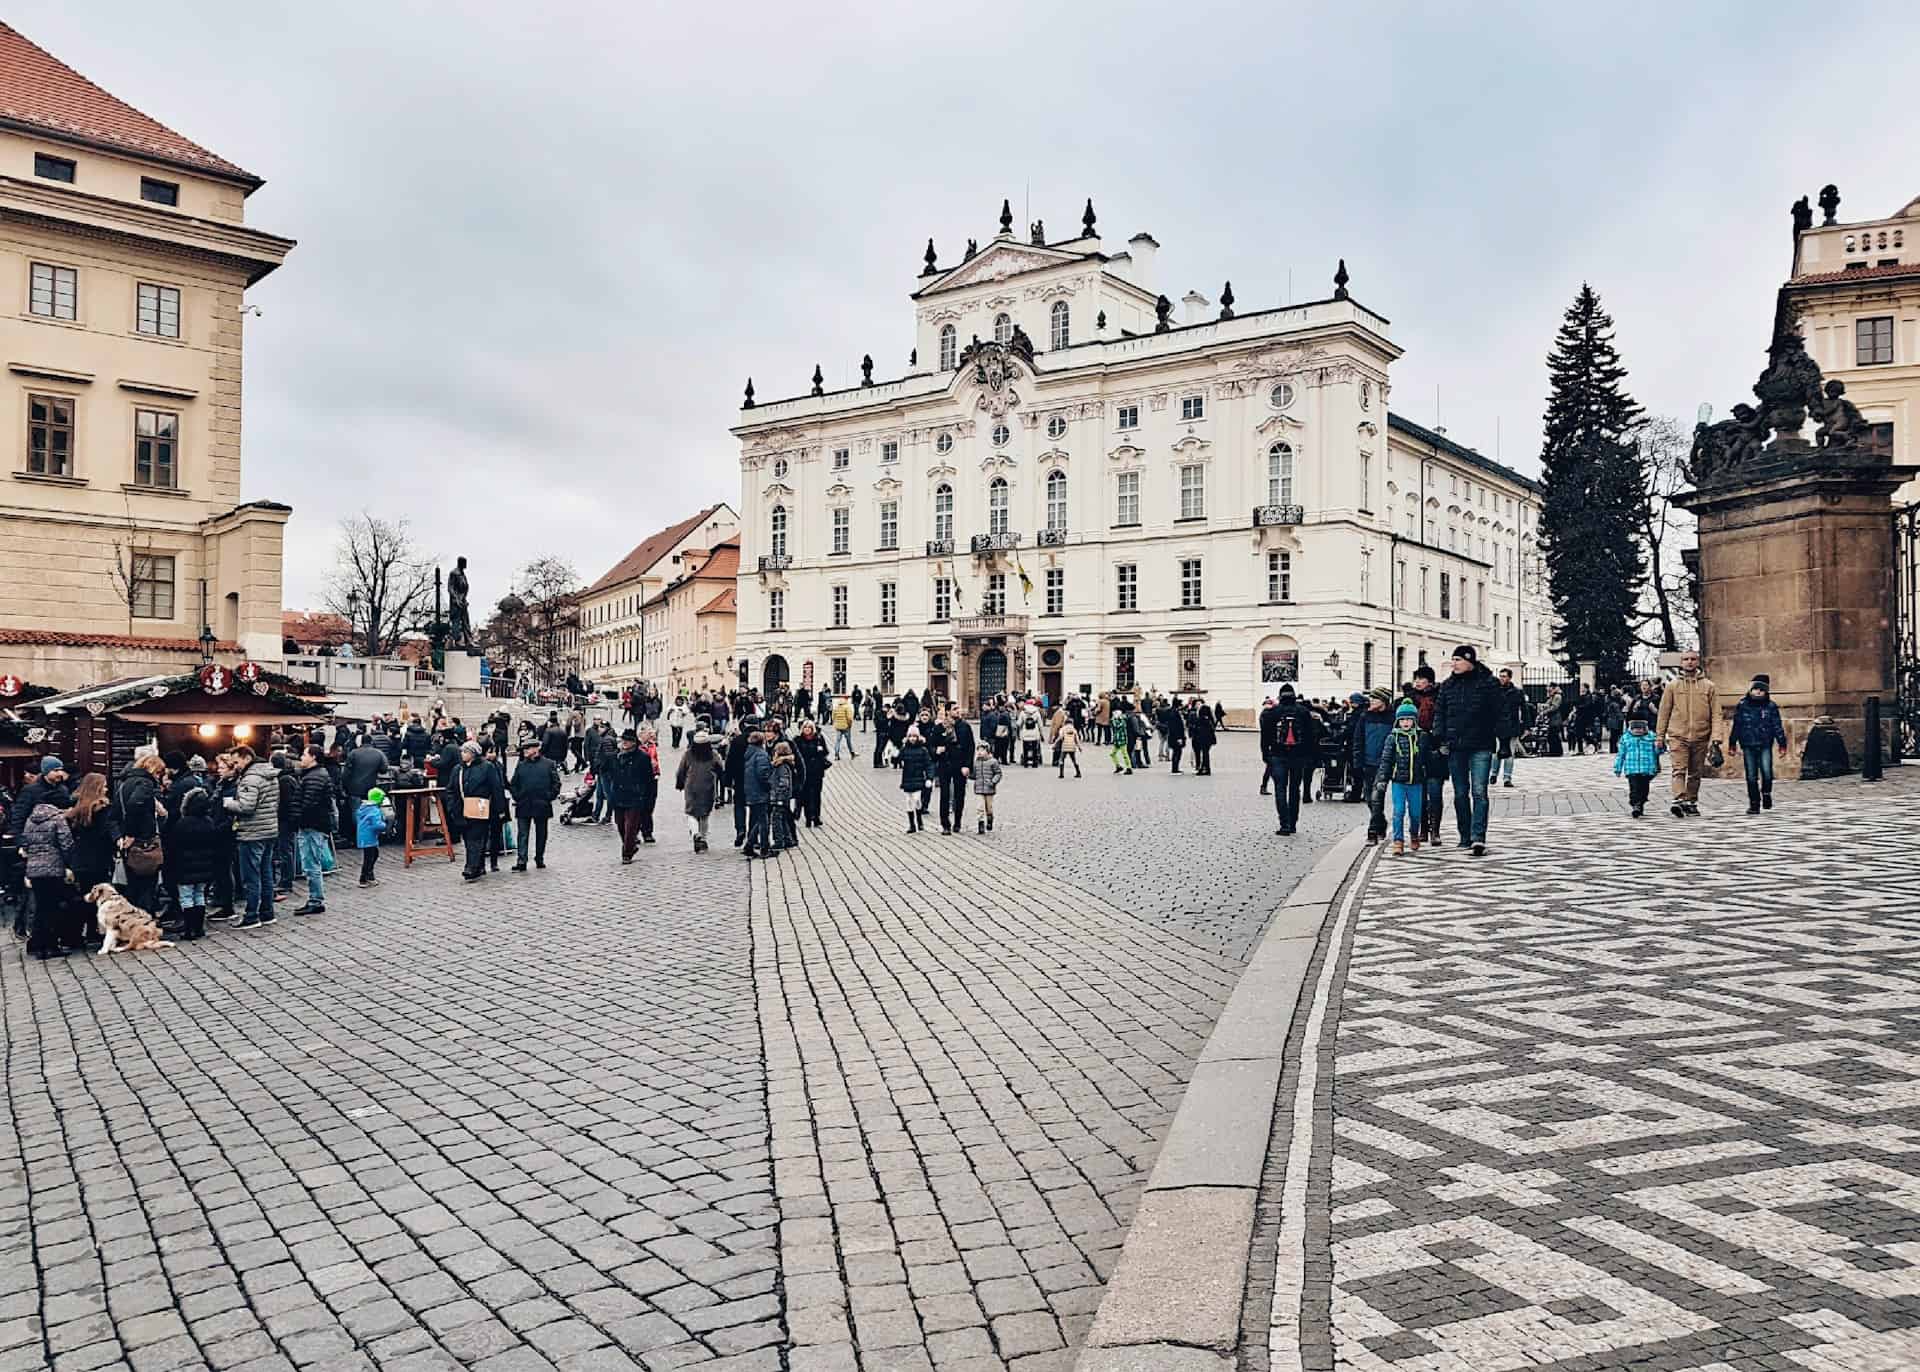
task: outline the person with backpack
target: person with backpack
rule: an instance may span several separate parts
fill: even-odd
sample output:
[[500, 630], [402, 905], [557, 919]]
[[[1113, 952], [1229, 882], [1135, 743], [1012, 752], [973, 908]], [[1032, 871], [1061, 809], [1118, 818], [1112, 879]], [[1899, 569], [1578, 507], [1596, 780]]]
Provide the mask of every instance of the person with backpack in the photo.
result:
[[1260, 725], [1263, 755], [1267, 757], [1279, 823], [1277, 836], [1292, 836], [1297, 830], [1301, 790], [1317, 759], [1320, 741], [1316, 716], [1299, 701], [1292, 682], [1282, 682], [1276, 702], [1261, 712]]

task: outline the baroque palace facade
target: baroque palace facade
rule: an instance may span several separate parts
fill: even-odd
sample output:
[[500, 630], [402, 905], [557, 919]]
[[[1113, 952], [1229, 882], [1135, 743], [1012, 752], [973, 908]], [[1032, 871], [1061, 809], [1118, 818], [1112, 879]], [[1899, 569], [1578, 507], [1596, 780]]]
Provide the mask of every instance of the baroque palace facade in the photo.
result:
[[1079, 237], [1047, 243], [1040, 224], [1017, 240], [1005, 205], [999, 234], [952, 269], [938, 269], [932, 243], [916, 291], [915, 367], [905, 377], [823, 392], [762, 404], [749, 391], [734, 432], [741, 444], [742, 538], [735, 659], [742, 684], [930, 689], [969, 710], [1002, 688], [1061, 694], [1151, 688], [1201, 695], [1244, 723], [1286, 679], [1316, 697], [1404, 681], [1422, 660], [1441, 668], [1454, 643], [1473, 642], [1490, 662], [1546, 662], [1552, 626], [1534, 543], [1537, 483], [1388, 411], [1390, 365], [1400, 354], [1386, 320], [1351, 297], [1343, 263], [1328, 299], [1236, 315], [1229, 282], [1218, 306], [1190, 291], [1180, 318], [1152, 279], [1156, 241], [1144, 233], [1108, 252], [1089, 202]]

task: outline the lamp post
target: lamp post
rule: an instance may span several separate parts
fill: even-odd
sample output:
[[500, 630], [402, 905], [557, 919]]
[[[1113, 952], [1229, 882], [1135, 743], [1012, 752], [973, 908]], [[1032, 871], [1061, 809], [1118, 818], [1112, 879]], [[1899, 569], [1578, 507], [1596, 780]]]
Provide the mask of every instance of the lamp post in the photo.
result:
[[203, 628], [198, 638], [202, 656], [203, 665], [212, 663], [214, 659], [214, 649], [217, 641], [211, 629], [210, 625], [203, 623]]
[[[348, 591], [349, 623], [349, 646], [351, 647], [358, 630], [359, 607], [362, 599], [361, 592], [356, 588]], [[368, 655], [372, 655], [369, 650]]]

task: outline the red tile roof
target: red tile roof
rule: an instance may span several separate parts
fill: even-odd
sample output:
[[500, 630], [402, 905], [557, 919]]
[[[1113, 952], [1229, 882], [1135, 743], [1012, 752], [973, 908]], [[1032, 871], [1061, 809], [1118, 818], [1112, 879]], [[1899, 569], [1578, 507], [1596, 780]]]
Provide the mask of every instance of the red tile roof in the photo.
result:
[[716, 613], [735, 613], [737, 609], [737, 596], [735, 587], [729, 586], [696, 612], [697, 614]]
[[[168, 638], [131, 635], [0, 628], [0, 644], [47, 646], [139, 648], [158, 650], [199, 652], [202, 644], [195, 638]], [[222, 640], [215, 643], [215, 651], [230, 652], [240, 651], [237, 643]]]
[[1920, 263], [1900, 263], [1883, 266], [1870, 266], [1799, 276], [1790, 279], [1786, 284], [1789, 289], [1809, 285], [1821, 285], [1910, 276], [1920, 276]]
[[4, 23], [0, 23], [0, 119], [87, 143], [176, 164], [259, 186], [260, 179], [163, 125], [100, 88]]
[[641, 576], [685, 538], [708, 520], [723, 504], [717, 503], [680, 522], [658, 532], [641, 543], [583, 593], [589, 595]]
[[715, 545], [710, 555], [694, 575], [694, 580], [722, 580], [731, 582], [737, 577], [739, 569], [740, 545], [738, 535]]

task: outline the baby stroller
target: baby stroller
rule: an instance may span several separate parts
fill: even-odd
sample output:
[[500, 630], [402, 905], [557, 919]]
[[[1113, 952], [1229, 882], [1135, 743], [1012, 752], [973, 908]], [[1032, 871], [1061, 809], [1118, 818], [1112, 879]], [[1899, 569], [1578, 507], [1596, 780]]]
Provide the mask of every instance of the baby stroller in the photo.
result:
[[560, 802], [560, 823], [567, 826], [576, 820], [591, 822], [594, 809], [595, 778], [591, 772], [586, 772], [572, 789], [563, 792]]

